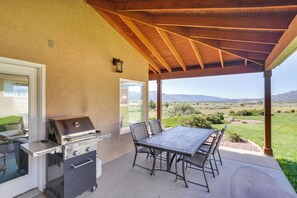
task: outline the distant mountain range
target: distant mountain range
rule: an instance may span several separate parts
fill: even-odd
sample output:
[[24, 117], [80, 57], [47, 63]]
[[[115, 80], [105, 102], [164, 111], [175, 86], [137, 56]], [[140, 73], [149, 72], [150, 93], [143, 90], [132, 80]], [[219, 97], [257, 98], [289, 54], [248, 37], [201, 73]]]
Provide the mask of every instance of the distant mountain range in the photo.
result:
[[[217, 97], [204, 95], [196, 95], [176, 94], [167, 94], [163, 93], [162, 96], [162, 101], [165, 102], [250, 102], [263, 101], [263, 98], [248, 99], [242, 98], [244, 99], [233, 99]], [[272, 101], [275, 102], [297, 102], [297, 90], [293, 91], [291, 91], [286, 93], [274, 95], [272, 95]], [[149, 100], [151, 100], [156, 101], [157, 96], [157, 92], [153, 91], [149, 92]]]

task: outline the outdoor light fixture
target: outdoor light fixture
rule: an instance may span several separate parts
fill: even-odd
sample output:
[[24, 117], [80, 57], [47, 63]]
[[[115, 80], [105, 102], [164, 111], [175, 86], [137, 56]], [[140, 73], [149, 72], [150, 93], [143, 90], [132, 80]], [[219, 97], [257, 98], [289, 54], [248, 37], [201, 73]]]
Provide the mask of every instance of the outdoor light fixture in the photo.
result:
[[115, 67], [115, 72], [122, 73], [123, 71], [123, 61], [122, 61], [119, 59], [113, 58], [113, 64], [116, 68]]

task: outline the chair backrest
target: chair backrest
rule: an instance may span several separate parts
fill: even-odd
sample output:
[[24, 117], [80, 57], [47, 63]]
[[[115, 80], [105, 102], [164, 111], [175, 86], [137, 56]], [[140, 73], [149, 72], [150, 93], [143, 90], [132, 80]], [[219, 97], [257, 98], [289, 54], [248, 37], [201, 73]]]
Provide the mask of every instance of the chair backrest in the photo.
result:
[[153, 135], [160, 133], [163, 131], [161, 124], [159, 120], [150, 120], [149, 122], [150, 130]]
[[148, 137], [148, 133], [147, 129], [146, 124], [145, 122], [139, 122], [141, 123], [137, 123], [130, 126], [131, 133], [133, 141], [135, 142], [139, 141]]
[[204, 159], [203, 166], [207, 163], [205, 162], [208, 162], [209, 159], [211, 155], [211, 154], [214, 150], [216, 144], [221, 135], [221, 131], [217, 131], [215, 138], [214, 136], [213, 138], [210, 146], [208, 151], [207, 151], [206, 155]]
[[219, 150], [220, 143], [225, 132], [227, 128], [227, 125], [225, 125], [223, 129], [222, 127], [221, 134], [218, 139], [215, 146], [214, 150], [215, 152], [218, 148]]

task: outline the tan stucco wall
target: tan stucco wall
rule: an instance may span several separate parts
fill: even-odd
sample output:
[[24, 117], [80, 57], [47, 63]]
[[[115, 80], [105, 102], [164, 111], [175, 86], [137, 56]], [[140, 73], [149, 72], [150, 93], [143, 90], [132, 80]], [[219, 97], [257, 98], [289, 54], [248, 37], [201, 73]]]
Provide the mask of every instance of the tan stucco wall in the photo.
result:
[[[0, 56], [40, 63], [46, 65], [46, 113], [47, 117], [63, 116], [86, 115], [90, 116], [96, 128], [102, 130], [102, 133], [111, 133], [112, 137], [99, 143], [99, 154], [105, 163], [133, 149], [131, 138], [130, 134], [119, 135], [119, 79], [123, 78], [146, 82], [146, 90], [148, 78], [147, 62], [114, 30], [91, 8], [86, 6], [83, 0], [28, 0], [24, 1], [14, 0], [1, 0], [0, 5]], [[124, 73], [120, 74], [113, 72], [111, 62], [113, 57], [118, 58], [124, 61]], [[54, 40], [54, 48], [48, 47], [48, 39]]]

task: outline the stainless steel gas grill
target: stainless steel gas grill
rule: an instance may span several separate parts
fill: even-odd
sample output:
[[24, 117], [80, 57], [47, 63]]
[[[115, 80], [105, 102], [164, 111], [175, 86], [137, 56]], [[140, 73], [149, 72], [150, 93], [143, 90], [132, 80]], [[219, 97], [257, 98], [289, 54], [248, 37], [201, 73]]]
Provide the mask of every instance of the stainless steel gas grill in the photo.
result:
[[88, 190], [94, 191], [97, 187], [96, 180], [96, 154], [97, 144], [96, 131], [89, 117], [74, 117], [70, 118], [53, 118], [49, 119], [49, 123], [48, 140], [43, 140], [22, 145], [22, 149], [24, 150], [32, 156], [40, 156], [46, 154], [47, 160], [47, 181], [46, 188], [44, 191], [44, 195], [49, 198], [72, 198], [77, 196]]

